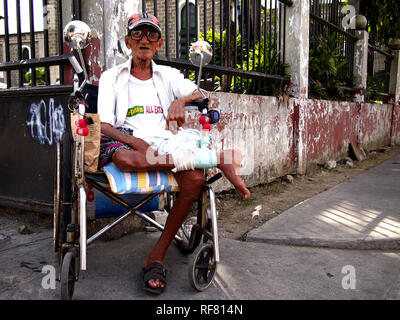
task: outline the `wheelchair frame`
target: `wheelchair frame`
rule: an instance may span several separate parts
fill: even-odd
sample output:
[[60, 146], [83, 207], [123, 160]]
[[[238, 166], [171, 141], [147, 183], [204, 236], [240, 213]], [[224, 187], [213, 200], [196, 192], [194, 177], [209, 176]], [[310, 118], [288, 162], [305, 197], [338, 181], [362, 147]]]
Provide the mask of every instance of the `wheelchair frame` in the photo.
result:
[[[86, 270], [86, 261], [87, 247], [102, 235], [133, 214], [137, 216], [162, 232], [164, 227], [146, 214], [139, 211], [144, 205], [161, 193], [150, 194], [133, 206], [116, 194], [102, 186], [98, 180], [98, 175], [87, 174], [84, 170], [84, 157], [85, 145], [83, 136], [79, 136], [78, 142], [73, 139], [68, 125], [68, 131], [64, 135], [63, 142], [57, 144], [54, 198], [54, 250], [59, 254], [59, 280], [61, 284], [61, 299], [72, 300], [75, 282], [79, 280], [79, 270]], [[205, 182], [197, 201], [197, 213], [196, 224], [190, 229], [190, 235], [185, 231], [187, 220], [181, 227], [183, 237], [176, 235], [175, 240], [180, 250], [186, 254], [193, 254], [189, 267], [189, 281], [196, 290], [203, 291], [210, 287], [216, 273], [217, 265], [220, 261], [215, 194], [212, 188], [211, 184], [223, 176], [220, 172]], [[88, 239], [87, 234], [86, 194], [85, 187], [86, 182], [127, 210], [116, 220], [109, 224]], [[75, 85], [75, 92], [71, 94], [71, 112], [79, 114], [79, 119], [84, 119], [86, 111], [86, 100]], [[205, 177], [209, 171], [205, 168]], [[210, 210], [207, 210], [207, 203], [209, 203]], [[173, 198], [170, 193], [168, 199]], [[76, 78], [74, 83], [79, 83]]]

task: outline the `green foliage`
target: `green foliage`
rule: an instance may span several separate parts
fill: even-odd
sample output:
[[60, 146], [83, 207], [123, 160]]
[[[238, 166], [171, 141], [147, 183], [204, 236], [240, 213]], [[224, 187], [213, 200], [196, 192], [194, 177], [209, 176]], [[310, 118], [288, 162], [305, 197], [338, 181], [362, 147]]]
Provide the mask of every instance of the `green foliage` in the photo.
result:
[[[234, 54], [233, 46], [231, 49], [231, 67], [235, 67], [244, 71], [253, 71], [263, 73], [288, 76], [286, 72], [288, 65], [278, 60], [280, 54], [274, 47], [270, 50], [269, 41], [264, 41], [263, 35], [259, 42], [258, 39], [252, 47], [247, 47], [246, 40], [242, 41], [241, 34], [237, 34], [235, 39], [236, 43], [236, 60]], [[225, 91], [236, 93], [271, 95], [277, 95], [282, 91], [282, 87], [280, 81], [267, 80], [269, 82], [237, 76], [230, 76], [226, 75], [229, 88]], [[226, 55], [226, 50], [222, 55], [221, 45], [221, 33], [210, 29], [207, 33], [205, 39], [203, 33], [199, 33], [199, 40], [205, 40], [213, 45], [214, 57], [214, 65], [223, 65], [227, 66]], [[215, 76], [216, 90], [223, 90], [222, 85], [223, 79], [219, 76]], [[227, 33], [225, 29], [222, 34], [222, 48], [226, 48], [227, 44]], [[220, 62], [223, 55], [225, 61]], [[194, 74], [191, 74], [192, 81], [194, 78]], [[266, 39], [270, 39], [268, 33]], [[237, 63], [236, 66], [234, 65], [235, 59]]]
[[362, 0], [360, 3], [360, 13], [366, 17], [368, 21], [368, 30], [371, 34], [373, 41], [372, 42], [376, 44], [379, 43], [383, 45], [387, 45], [389, 40], [393, 38], [400, 38], [400, 21], [399, 17], [400, 7], [400, 1], [396, 0]]
[[[43, 67], [40, 67], [36, 68], [36, 85], [44, 85], [46, 84], [45, 77], [45, 68]], [[31, 69], [27, 72], [26, 72], [24, 76], [26, 81], [28, 82], [27, 85], [28, 86], [32, 86], [32, 69]]]
[[367, 81], [366, 100], [369, 102], [382, 103], [382, 97], [380, 93], [387, 91], [385, 87], [385, 83], [384, 79], [380, 78], [373, 78], [372, 76], [368, 75]]
[[332, 33], [325, 37], [320, 35], [310, 40], [309, 67], [309, 90], [310, 96], [326, 99], [336, 100], [340, 99], [344, 100], [351, 99], [350, 93], [343, 89], [343, 87], [352, 87], [353, 76], [348, 74], [348, 61], [339, 45], [340, 40], [335, 33]]

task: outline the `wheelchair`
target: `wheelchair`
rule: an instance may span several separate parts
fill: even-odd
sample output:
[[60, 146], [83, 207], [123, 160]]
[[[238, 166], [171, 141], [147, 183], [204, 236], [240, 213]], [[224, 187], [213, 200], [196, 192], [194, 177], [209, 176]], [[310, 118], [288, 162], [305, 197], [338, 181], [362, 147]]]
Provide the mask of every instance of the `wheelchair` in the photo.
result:
[[[161, 231], [165, 228], [152, 217], [151, 212], [160, 195], [167, 198], [166, 212], [170, 210], [179, 190], [173, 182], [173, 176], [170, 172], [156, 171], [141, 173], [149, 183], [154, 183], [147, 188], [141, 189], [140, 193], [130, 192], [122, 195], [113, 191], [110, 175], [103, 173], [85, 173], [85, 137], [90, 129], [90, 113], [97, 113], [97, 87], [88, 84], [81, 50], [86, 47], [90, 39], [90, 28], [82, 21], [72, 21], [65, 27], [64, 38], [72, 48], [78, 52], [80, 61], [73, 57], [71, 61], [75, 71], [74, 78], [74, 91], [71, 95], [69, 106], [70, 112], [78, 117], [75, 139], [73, 133], [74, 123], [68, 126], [61, 142], [57, 143], [54, 189], [54, 250], [58, 254], [59, 268], [58, 279], [60, 283], [62, 300], [69, 300], [73, 298], [75, 284], [79, 279], [80, 270], [86, 270], [87, 249], [95, 240], [130, 216], [135, 215], [147, 223]], [[174, 239], [179, 250], [185, 254], [191, 254], [188, 273], [190, 282], [195, 290], [204, 291], [210, 287], [215, 276], [220, 258], [218, 240], [217, 217], [215, 194], [210, 184], [221, 178], [223, 174], [219, 173], [210, 178], [204, 183], [197, 201], [196, 216], [188, 218], [183, 224]], [[103, 196], [118, 204], [123, 209], [115, 221], [110, 223], [89, 238], [87, 236], [87, 221], [88, 189], [94, 189]], [[208, 111], [208, 100], [204, 99], [187, 108], [200, 110], [203, 117], [209, 117], [209, 124], [219, 121], [219, 114], [216, 110]], [[203, 51], [195, 47], [192, 62], [199, 56], [200, 75], [204, 60]], [[84, 73], [85, 80], [80, 84], [78, 73]], [[168, 178], [162, 179], [151, 179], [152, 174]], [[135, 176], [139, 180], [138, 173], [133, 172], [130, 176]], [[204, 169], [207, 178], [209, 169]]]

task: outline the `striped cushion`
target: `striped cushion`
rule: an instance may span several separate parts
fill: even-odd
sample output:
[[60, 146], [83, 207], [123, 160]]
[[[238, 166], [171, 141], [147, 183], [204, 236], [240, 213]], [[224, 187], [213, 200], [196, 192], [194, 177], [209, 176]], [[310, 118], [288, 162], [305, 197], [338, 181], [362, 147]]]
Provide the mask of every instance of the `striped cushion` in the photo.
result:
[[112, 192], [119, 194], [126, 194], [130, 193], [137, 194], [147, 194], [163, 192], [179, 191], [179, 187], [172, 173], [168, 171], [158, 171], [136, 172], [124, 172], [117, 168], [114, 163], [110, 163], [102, 167], [108, 179]]

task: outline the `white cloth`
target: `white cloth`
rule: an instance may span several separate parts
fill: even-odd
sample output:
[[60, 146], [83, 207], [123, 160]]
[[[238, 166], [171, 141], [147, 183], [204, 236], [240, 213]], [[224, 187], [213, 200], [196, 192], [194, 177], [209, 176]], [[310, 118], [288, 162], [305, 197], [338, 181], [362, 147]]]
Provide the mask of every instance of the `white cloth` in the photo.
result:
[[189, 170], [194, 170], [196, 166], [196, 161], [197, 155], [200, 150], [198, 144], [199, 139], [201, 138], [201, 134], [198, 130], [192, 129], [186, 129], [180, 128], [176, 135], [169, 131], [160, 129], [158, 130], [150, 129], [137, 131], [135, 136], [143, 140], [150, 145], [153, 150], [157, 151], [159, 155], [164, 155], [171, 154], [175, 165], [174, 172]]
[[[110, 69], [102, 73], [99, 83], [98, 106], [98, 112], [100, 116], [100, 121], [106, 123], [110, 124], [116, 128], [123, 127], [129, 107], [129, 94], [128, 85], [132, 61], [132, 57], [129, 60], [124, 63]], [[158, 65], [152, 61], [152, 65], [154, 85], [157, 91], [160, 102], [164, 109], [164, 116], [167, 117], [169, 107], [174, 100], [185, 96], [196, 90], [197, 86], [192, 82], [184, 77], [177, 69], [166, 66], [162, 66]]]
[[164, 129], [160, 129], [148, 128], [147, 130], [145, 129], [138, 131], [134, 134], [136, 137], [141, 139], [148, 143], [153, 150], [157, 151], [159, 155], [175, 154], [174, 153], [186, 150], [193, 150], [199, 148], [198, 141], [201, 137], [201, 133], [197, 130], [193, 129], [186, 129], [180, 128], [176, 135], [169, 131]]

